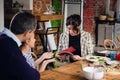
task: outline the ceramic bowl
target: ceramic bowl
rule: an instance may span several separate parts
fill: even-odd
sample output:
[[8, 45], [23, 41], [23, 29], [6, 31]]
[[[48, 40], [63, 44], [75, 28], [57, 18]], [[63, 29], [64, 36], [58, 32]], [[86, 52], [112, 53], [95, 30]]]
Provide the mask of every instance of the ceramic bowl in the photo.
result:
[[85, 78], [89, 79], [90, 80], [94, 80], [92, 79], [96, 80], [99, 80], [103, 78], [104, 76], [104, 71], [103, 70], [99, 68], [89, 67], [85, 67], [84, 66], [83, 71]]
[[99, 18], [99, 20], [106, 20], [107, 16], [105, 15], [100, 15]]

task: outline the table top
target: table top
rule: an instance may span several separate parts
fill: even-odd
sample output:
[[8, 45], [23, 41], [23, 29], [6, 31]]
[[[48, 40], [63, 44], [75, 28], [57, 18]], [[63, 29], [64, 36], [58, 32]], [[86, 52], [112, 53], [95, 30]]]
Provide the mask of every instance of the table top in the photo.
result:
[[[84, 76], [84, 75], [81, 68], [81, 61], [78, 61], [73, 63], [67, 64], [65, 65], [55, 69], [47, 70], [43, 72], [39, 73], [41, 74], [41, 79], [39, 80], [87, 80]], [[120, 76], [119, 78], [120, 74], [115, 74], [115, 75], [107, 73], [106, 76], [106, 80], [111, 80], [115, 78], [116, 79], [120, 80]], [[82, 67], [84, 67], [88, 65], [88, 64], [92, 64], [90, 62], [86, 61], [82, 61]]]

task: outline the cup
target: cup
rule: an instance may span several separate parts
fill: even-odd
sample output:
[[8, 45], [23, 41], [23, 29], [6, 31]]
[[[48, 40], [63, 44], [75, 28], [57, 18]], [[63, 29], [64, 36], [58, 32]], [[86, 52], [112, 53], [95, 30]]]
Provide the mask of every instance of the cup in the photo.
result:
[[109, 55], [111, 60], [116, 60], [117, 51], [110, 51], [110, 55]]

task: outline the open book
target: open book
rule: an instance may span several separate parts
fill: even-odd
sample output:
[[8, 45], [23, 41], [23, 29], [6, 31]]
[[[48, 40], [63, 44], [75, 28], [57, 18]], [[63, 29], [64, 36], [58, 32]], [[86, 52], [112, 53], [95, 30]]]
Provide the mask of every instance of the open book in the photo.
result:
[[68, 55], [72, 56], [73, 54], [72, 53], [77, 50], [75, 48], [71, 46], [71, 47], [68, 48], [58, 53], [60, 54], [57, 55], [61, 56], [64, 55]]

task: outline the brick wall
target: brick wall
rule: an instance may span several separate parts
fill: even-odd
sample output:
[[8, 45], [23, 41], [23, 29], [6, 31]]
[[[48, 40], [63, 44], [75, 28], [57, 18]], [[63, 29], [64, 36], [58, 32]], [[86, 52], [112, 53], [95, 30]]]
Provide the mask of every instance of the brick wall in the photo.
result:
[[[95, 17], [99, 17], [100, 14], [105, 14], [106, 2], [106, 0], [84, 0], [84, 7], [83, 11], [84, 9], [83, 14], [84, 18], [83, 16], [84, 20], [83, 24], [84, 26], [84, 30], [90, 32], [90, 33], [94, 33], [95, 25], [94, 21], [95, 23]], [[116, 8], [115, 4], [116, 6], [116, 0], [110, 0], [110, 10], [115, 11], [115, 6]]]
[[83, 24], [84, 27], [83, 27], [85, 31], [90, 32], [90, 33], [94, 32], [94, 24], [95, 26], [94, 21], [94, 9], [95, 1], [93, 0], [84, 0], [84, 7], [83, 11], [84, 9], [83, 14], [83, 21], [84, 19]]
[[[106, 0], [84, 0], [83, 18], [84, 22], [83, 20], [83, 29], [86, 31], [91, 33], [93, 41], [94, 44], [95, 40], [95, 33], [96, 35], [95, 30], [95, 25], [96, 27], [95, 21], [95, 17], [99, 17], [100, 14], [105, 14], [106, 2]], [[110, 5], [110, 10], [115, 11], [115, 8], [116, 0], [111, 0]]]

